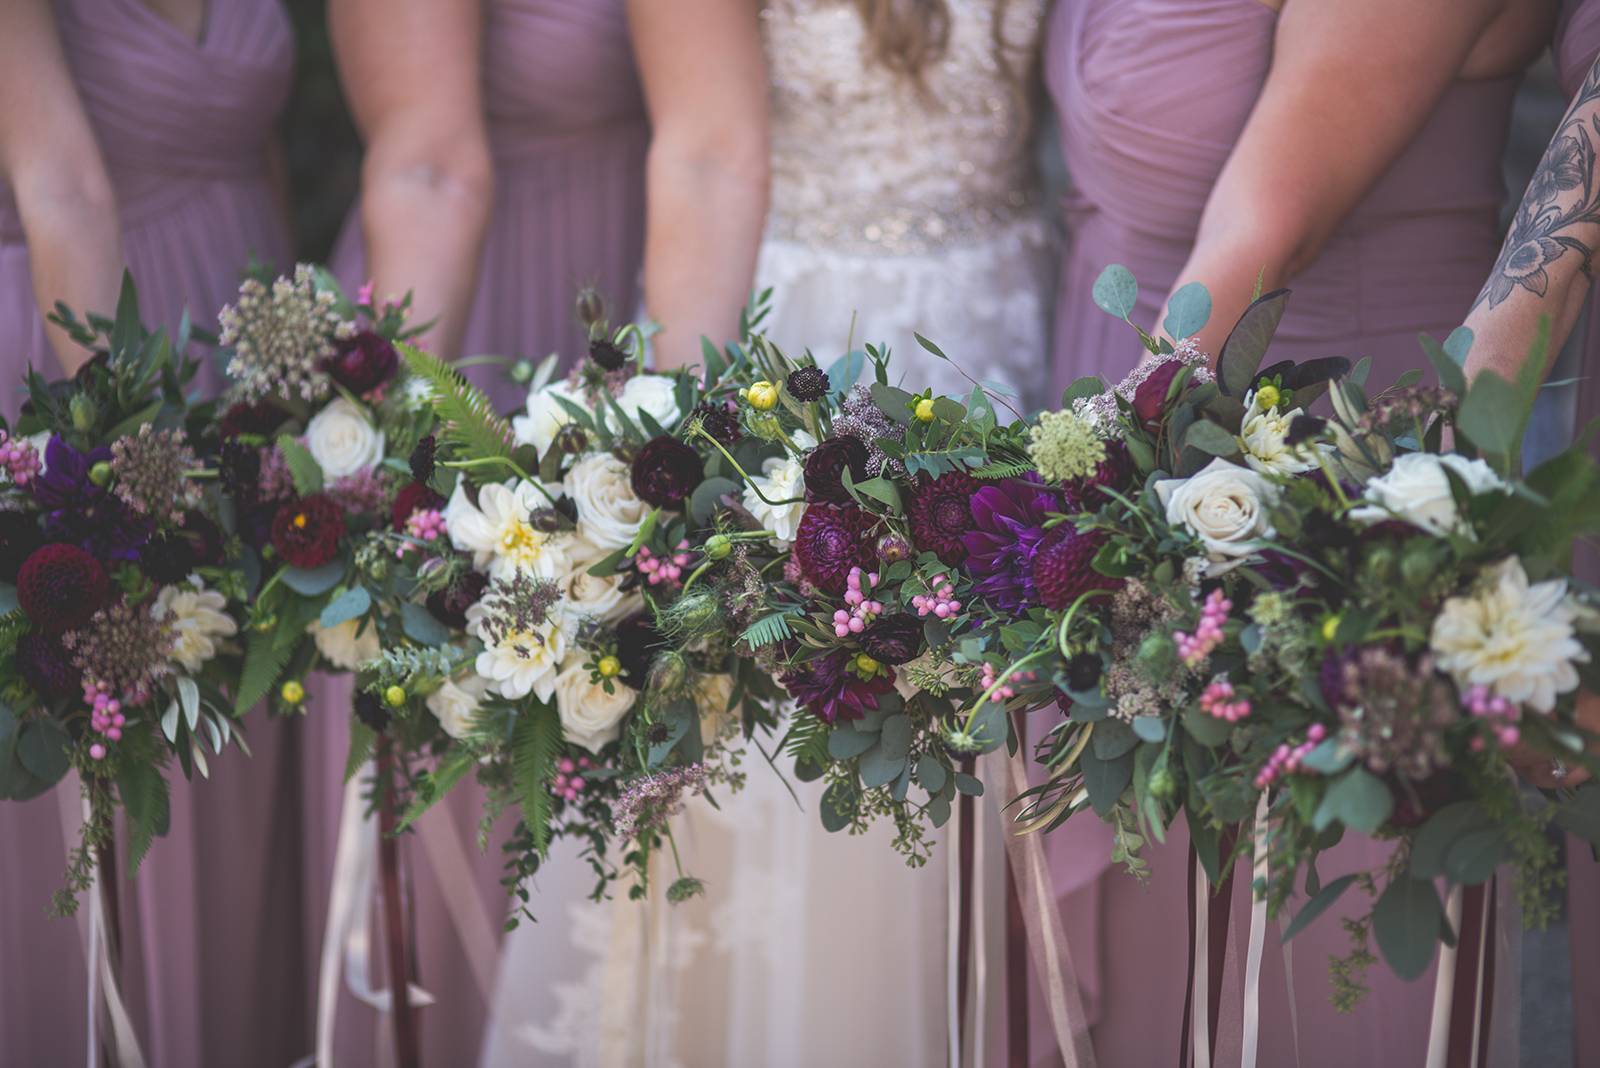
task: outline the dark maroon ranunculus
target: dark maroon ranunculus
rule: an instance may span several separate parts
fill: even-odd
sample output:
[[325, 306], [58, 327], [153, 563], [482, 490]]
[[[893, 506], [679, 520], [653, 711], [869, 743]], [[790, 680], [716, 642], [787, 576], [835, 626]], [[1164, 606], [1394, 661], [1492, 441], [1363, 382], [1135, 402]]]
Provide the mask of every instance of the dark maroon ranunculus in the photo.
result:
[[838, 505], [815, 503], [807, 507], [798, 526], [792, 552], [804, 577], [821, 590], [836, 594], [843, 594], [851, 567], [871, 568], [874, 559], [873, 542], [867, 535], [875, 519], [853, 504]]
[[883, 664], [897, 666], [913, 660], [921, 653], [924, 643], [923, 621], [907, 613], [896, 613], [881, 617], [868, 626], [858, 639], [861, 649], [874, 659]]
[[964, 472], [952, 471], [932, 480], [921, 480], [907, 505], [907, 516], [915, 546], [920, 550], [934, 553], [944, 564], [958, 566], [967, 555], [962, 537], [973, 528], [972, 498], [981, 484]]
[[427, 486], [417, 482], [411, 482], [402, 488], [397, 495], [391, 507], [391, 522], [394, 530], [403, 532], [410, 517], [416, 510], [441, 509], [446, 503], [444, 498]]
[[1101, 574], [1092, 567], [1093, 560], [1108, 539], [1104, 532], [1096, 530], [1079, 533], [1069, 519], [1048, 531], [1033, 559], [1032, 576], [1041, 601], [1046, 608], [1055, 611], [1063, 610], [1077, 598], [1090, 590], [1119, 588], [1123, 581]]
[[306, 569], [316, 568], [334, 559], [338, 552], [338, 544], [346, 529], [343, 511], [330, 497], [320, 493], [287, 502], [279, 507], [272, 521], [271, 543], [286, 562], [295, 567]]
[[1132, 404], [1136, 416], [1145, 429], [1151, 429], [1158, 423], [1165, 406], [1167, 395], [1175, 378], [1187, 365], [1177, 359], [1169, 359], [1161, 364], [1136, 387]]
[[57, 634], [83, 625], [104, 605], [110, 594], [110, 581], [101, 563], [87, 552], [75, 545], [53, 543], [39, 547], [24, 562], [18, 572], [17, 589], [19, 604], [28, 618], [39, 630], [49, 634]]
[[843, 483], [843, 472], [848, 469], [853, 483], [866, 480], [868, 451], [867, 446], [856, 437], [842, 436], [823, 441], [808, 454], [804, 463], [804, 475], [807, 492], [811, 499], [841, 504], [852, 500]]
[[471, 606], [479, 601], [488, 585], [487, 575], [471, 570], [462, 573], [451, 585], [428, 596], [425, 606], [432, 615], [447, 626], [457, 630], [465, 628], [467, 621], [466, 613]]
[[185, 514], [183, 527], [156, 535], [140, 549], [139, 564], [157, 584], [170, 585], [183, 581], [197, 566], [211, 566], [222, 563], [225, 539], [221, 530], [202, 513], [192, 511]]
[[631, 470], [631, 484], [635, 494], [642, 500], [658, 508], [679, 509], [703, 479], [704, 469], [702, 460], [692, 447], [674, 437], [662, 435], [646, 443], [635, 457]]
[[399, 358], [394, 346], [385, 338], [371, 330], [365, 330], [339, 342], [336, 352], [323, 363], [323, 369], [340, 385], [358, 395], [364, 394], [388, 381], [398, 369]]

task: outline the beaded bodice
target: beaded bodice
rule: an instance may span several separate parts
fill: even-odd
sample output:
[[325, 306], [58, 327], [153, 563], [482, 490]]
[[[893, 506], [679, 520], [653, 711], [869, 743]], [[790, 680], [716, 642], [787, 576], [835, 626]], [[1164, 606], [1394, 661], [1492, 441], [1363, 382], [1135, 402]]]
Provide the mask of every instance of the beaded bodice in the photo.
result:
[[949, 32], [946, 50], [922, 72], [920, 83], [877, 62], [856, 6], [846, 0], [767, 0], [761, 16], [772, 85], [772, 186], [770, 236], [814, 246], [890, 255], [922, 254], [978, 241], [999, 226], [1031, 214], [1038, 202], [1031, 144], [1031, 96], [1024, 80], [1033, 64], [1046, 0], [948, 0]]

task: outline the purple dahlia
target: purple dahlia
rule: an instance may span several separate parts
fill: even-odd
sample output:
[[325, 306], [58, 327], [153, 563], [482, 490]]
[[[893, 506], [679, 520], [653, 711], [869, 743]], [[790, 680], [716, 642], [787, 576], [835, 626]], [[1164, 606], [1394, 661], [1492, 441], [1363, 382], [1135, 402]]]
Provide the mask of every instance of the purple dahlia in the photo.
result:
[[847, 650], [839, 649], [825, 655], [797, 664], [778, 679], [793, 698], [829, 725], [844, 720], [858, 720], [878, 707], [880, 697], [894, 691], [892, 671], [865, 680], [849, 670], [850, 655]]
[[964, 568], [974, 581], [976, 592], [999, 610], [1010, 612], [1041, 603], [1034, 577], [1034, 560], [1046, 536], [1043, 525], [1050, 514], [1063, 508], [1062, 496], [1034, 479], [1009, 479], [997, 485], [981, 485], [971, 499], [972, 528], [961, 538], [967, 553]]
[[1108, 539], [1103, 531], [1078, 532], [1070, 520], [1048, 531], [1034, 556], [1031, 575], [1040, 599], [1046, 608], [1053, 610], [1064, 609], [1083, 593], [1098, 589], [1114, 590], [1122, 586], [1122, 580], [1101, 574], [1092, 567], [1092, 562]]
[[920, 550], [934, 553], [944, 564], [958, 566], [967, 554], [962, 538], [973, 529], [972, 498], [982, 484], [964, 472], [953, 471], [931, 480], [920, 480], [907, 508], [907, 516], [914, 544]]
[[843, 594], [851, 567], [871, 568], [874, 559], [873, 542], [867, 535], [875, 519], [853, 504], [838, 505], [815, 503], [808, 506], [800, 521], [792, 551], [803, 576], [818, 588], [830, 593]]
[[105, 486], [96, 484], [90, 474], [97, 464], [112, 462], [112, 450], [104, 446], [83, 453], [58, 436], [52, 437], [45, 450], [45, 471], [31, 480], [28, 487], [44, 515], [43, 529], [49, 540], [76, 543], [103, 560], [133, 561], [154, 527], [152, 523], [134, 514]]

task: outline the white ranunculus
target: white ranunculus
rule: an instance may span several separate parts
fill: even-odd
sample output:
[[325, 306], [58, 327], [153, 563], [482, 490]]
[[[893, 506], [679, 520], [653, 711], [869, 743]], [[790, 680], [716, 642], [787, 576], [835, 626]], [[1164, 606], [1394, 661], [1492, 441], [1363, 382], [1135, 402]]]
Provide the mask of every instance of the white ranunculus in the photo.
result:
[[[792, 544], [806, 506], [803, 500], [805, 493], [803, 453], [816, 445], [815, 439], [801, 430], [792, 439], [798, 453], [764, 460], [761, 474], [753, 477], [742, 493], [742, 504], [762, 526], [774, 535], [774, 540], [781, 549]], [[786, 504], [769, 504], [756, 494], [757, 489], [771, 501], [794, 501]]]
[[564, 381], [558, 381], [530, 391], [526, 403], [525, 414], [513, 417], [512, 424], [515, 440], [520, 444], [532, 445], [541, 456], [550, 448], [561, 428], [571, 421], [571, 416], [556, 398], [564, 399], [584, 409], [588, 408], [581, 395]]
[[1155, 491], [1166, 509], [1166, 519], [1170, 524], [1181, 525], [1201, 541], [1213, 564], [1209, 573], [1216, 574], [1257, 549], [1255, 543], [1273, 534], [1265, 509], [1278, 492], [1274, 485], [1258, 473], [1216, 457], [1205, 469], [1190, 478], [1161, 480], [1155, 484]]
[[1290, 446], [1287, 441], [1289, 430], [1295, 419], [1304, 414], [1299, 408], [1283, 414], [1275, 407], [1264, 410], [1252, 406], [1242, 427], [1239, 439], [1246, 464], [1258, 472], [1285, 475], [1296, 474], [1314, 469], [1317, 465], [1313, 448], [1309, 446]]
[[570, 657], [555, 680], [555, 700], [565, 739], [596, 753], [619, 735], [621, 721], [635, 703], [633, 690], [612, 679], [612, 693], [607, 693], [603, 684], [591, 681], [591, 673], [585, 666], [586, 657], [580, 653]]
[[1574, 664], [1589, 659], [1573, 630], [1574, 610], [1564, 578], [1531, 584], [1518, 557], [1509, 557], [1486, 572], [1482, 584], [1468, 596], [1447, 598], [1434, 622], [1429, 641], [1438, 667], [1452, 676], [1461, 689], [1482, 685], [1505, 699], [1543, 713], [1553, 712], [1557, 696], [1577, 689], [1580, 680]]
[[497, 579], [506, 579], [519, 572], [537, 578], [556, 580], [568, 567], [561, 536], [536, 529], [530, 522], [531, 514], [548, 503], [533, 482], [512, 480], [480, 487], [476, 506], [469, 500], [463, 484], [459, 481], [445, 509], [446, 524], [453, 547], [473, 554], [475, 568]]
[[375, 427], [361, 407], [341, 396], [334, 399], [313, 417], [307, 426], [306, 437], [307, 447], [327, 478], [331, 480], [351, 475], [370, 468], [383, 460], [385, 434]]
[[676, 399], [676, 381], [672, 376], [644, 373], [636, 375], [628, 380], [616, 398], [617, 405], [634, 423], [639, 424], [638, 412], [643, 409], [665, 430], [671, 430], [681, 414]]
[[1349, 516], [1361, 522], [1372, 523], [1397, 518], [1437, 535], [1455, 533], [1471, 536], [1470, 526], [1460, 514], [1446, 472], [1446, 468], [1458, 475], [1474, 495], [1505, 488], [1505, 484], [1487, 463], [1455, 454], [1434, 454], [1417, 452], [1398, 456], [1389, 470], [1368, 480], [1363, 495], [1371, 504], [1353, 509]]
[[362, 664], [378, 657], [380, 648], [376, 625], [363, 619], [351, 619], [330, 628], [324, 628], [314, 619], [307, 628], [313, 636], [319, 652], [334, 667], [349, 671], [358, 670]]
[[217, 653], [217, 639], [234, 636], [237, 632], [237, 623], [226, 613], [226, 600], [220, 592], [206, 589], [197, 578], [191, 580], [194, 585], [166, 586], [159, 592], [153, 614], [156, 619], [164, 622], [173, 639], [171, 658], [189, 672], [196, 672]]
[[596, 547], [608, 551], [626, 547], [632, 542], [651, 507], [636, 496], [631, 485], [631, 470], [628, 464], [609, 453], [595, 453], [580, 459], [568, 473], [564, 482], [565, 493], [576, 503], [578, 534]]
[[446, 680], [440, 688], [426, 698], [425, 705], [435, 715], [446, 734], [454, 739], [460, 739], [466, 735], [483, 699], [488, 691], [488, 681], [472, 672], [465, 672], [455, 678]]
[[468, 633], [484, 642], [485, 647], [475, 660], [475, 671], [486, 680], [491, 690], [510, 700], [517, 700], [532, 694], [542, 701], [549, 701], [554, 691], [556, 676], [566, 652], [566, 637], [560, 626], [548, 621], [529, 631], [520, 630], [492, 633], [483, 626], [483, 611], [481, 602], [468, 609]]
[[642, 593], [623, 589], [625, 575], [617, 573], [604, 577], [589, 575], [589, 568], [610, 553], [579, 536], [569, 540], [565, 546], [570, 567], [559, 581], [562, 594], [561, 608], [564, 614], [575, 619], [587, 618], [604, 623], [616, 623], [639, 610], [643, 603]]

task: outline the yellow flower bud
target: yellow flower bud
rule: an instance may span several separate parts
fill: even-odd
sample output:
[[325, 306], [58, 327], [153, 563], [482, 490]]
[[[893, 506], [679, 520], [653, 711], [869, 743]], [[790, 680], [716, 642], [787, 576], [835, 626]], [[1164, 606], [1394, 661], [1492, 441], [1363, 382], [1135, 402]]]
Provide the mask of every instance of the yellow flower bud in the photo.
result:
[[280, 690], [280, 697], [287, 705], [299, 705], [306, 696], [303, 684], [295, 679], [284, 682]]
[[915, 403], [914, 410], [914, 415], [920, 421], [925, 423], [930, 422], [934, 419], [934, 404], [931, 398], [922, 398]]
[[1277, 406], [1281, 399], [1280, 391], [1273, 385], [1267, 384], [1260, 387], [1257, 391], [1255, 400], [1258, 406], [1263, 410], [1269, 409]]
[[752, 407], [759, 411], [769, 411], [777, 405], [779, 396], [778, 386], [768, 381], [762, 380], [754, 383], [745, 391], [745, 398]]
[[385, 690], [384, 697], [386, 703], [395, 708], [401, 707], [406, 703], [407, 697], [406, 691], [400, 685], [391, 685]]
[[880, 669], [880, 663], [865, 652], [857, 654], [855, 658], [855, 666], [858, 672], [864, 676], [875, 675]]
[[1332, 642], [1338, 630], [1341, 621], [1341, 617], [1337, 615], [1331, 615], [1324, 620], [1321, 631], [1323, 639], [1328, 642]]
[[619, 675], [622, 669], [621, 663], [618, 657], [614, 655], [607, 655], [600, 658], [596, 666], [599, 674], [603, 678], [613, 678]]

